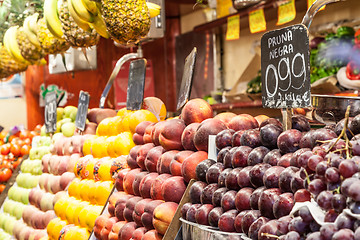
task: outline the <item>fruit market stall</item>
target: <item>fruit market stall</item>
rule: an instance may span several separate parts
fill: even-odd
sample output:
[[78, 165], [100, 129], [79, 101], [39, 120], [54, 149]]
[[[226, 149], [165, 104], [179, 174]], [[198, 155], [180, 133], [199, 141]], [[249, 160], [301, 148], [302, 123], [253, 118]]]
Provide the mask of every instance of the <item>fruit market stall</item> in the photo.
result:
[[[43, 240], [83, 240], [226, 239], [243, 239], [266, 240], [278, 239], [337, 240], [360, 239], [359, 215], [360, 135], [360, 115], [353, 106], [342, 106], [338, 121], [316, 124], [308, 119], [305, 108], [284, 109], [292, 106], [282, 106], [282, 112], [292, 112], [293, 116], [285, 114], [282, 120], [268, 116], [265, 110], [259, 114], [229, 112], [230, 106], [217, 112], [216, 106], [201, 98], [190, 98], [192, 82], [196, 76], [194, 71], [197, 54], [196, 47], [186, 59], [175, 112], [158, 97], [144, 96], [146, 60], [141, 46], [152, 39], [148, 37], [152, 22], [160, 20], [162, 8], [158, 4], [144, 1], [130, 1], [45, 0], [44, 3], [35, 1], [30, 7], [21, 21], [19, 14], [7, 15], [6, 20], [17, 15], [19, 21], [0, 23], [0, 27], [5, 27], [4, 36], [0, 38], [0, 77], [28, 70], [31, 74], [45, 68], [31, 66], [45, 64], [49, 54], [58, 54], [63, 62], [69, 47], [81, 49], [84, 61], [91, 62], [91, 56], [85, 49], [112, 41], [119, 45], [137, 49], [137, 53], [124, 54], [121, 59], [137, 59], [130, 62], [126, 101], [126, 107], [118, 109], [105, 101], [112, 83], [103, 89], [104, 75], [93, 96], [82, 90], [72, 105], [58, 106], [65, 96], [46, 87], [41, 122], [36, 116], [32, 121], [38, 125], [33, 132], [17, 127], [1, 134], [0, 158], [2, 166], [0, 170], [0, 183], [9, 182], [1, 197], [3, 201], [0, 210], [0, 239]], [[346, 46], [358, 54], [359, 34], [353, 27], [342, 26], [334, 33], [313, 41], [309, 64], [312, 81], [337, 73], [340, 85], [335, 87], [351, 89], [357, 84], [358, 64], [356, 57], [351, 58], [324, 60], [321, 52], [329, 52], [333, 45]], [[249, 91], [254, 93], [260, 90], [260, 75], [247, 85]], [[271, 8], [274, 1], [253, 5], [254, 9]], [[299, 65], [288, 69], [296, 77], [308, 72], [297, 73]], [[114, 63], [106, 68], [121, 69], [121, 65]], [[16, 2], [12, 0], [3, 2], [5, 7]], [[213, 24], [225, 21], [223, 16]], [[94, 81], [88, 80], [89, 86], [94, 87]], [[258, 106], [261, 101], [253, 101], [253, 105]], [[93, 107], [95, 102], [100, 102], [100, 107]], [[249, 14], [246, 9], [238, 14]], [[0, 19], [6, 15], [0, 10]], [[174, 95], [169, 102], [173, 105]], [[302, 53], [311, 52], [306, 48]]]

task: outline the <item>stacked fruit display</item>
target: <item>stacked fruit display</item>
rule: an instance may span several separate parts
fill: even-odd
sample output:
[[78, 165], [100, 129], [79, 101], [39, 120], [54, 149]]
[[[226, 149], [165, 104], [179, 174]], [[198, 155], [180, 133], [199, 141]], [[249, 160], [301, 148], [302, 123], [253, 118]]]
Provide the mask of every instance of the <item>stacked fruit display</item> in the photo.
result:
[[[94, 234], [98, 239], [142, 239], [160, 239], [165, 233], [173, 217], [186, 188], [187, 183], [196, 176], [195, 170], [198, 163], [207, 158], [208, 136], [219, 132], [228, 127], [221, 119], [226, 119], [228, 114], [223, 114], [213, 119], [213, 111], [208, 103], [200, 99], [188, 101], [182, 112], [181, 119], [177, 118], [153, 123], [149, 121], [140, 122], [135, 129], [133, 140], [137, 145], [131, 149], [130, 153], [127, 157], [127, 164], [132, 169], [123, 169], [119, 171], [115, 184], [117, 191], [109, 198], [108, 212], [98, 218], [95, 223]], [[192, 140], [196, 135], [196, 141]]]
[[216, 135], [217, 159], [207, 159], [198, 164], [196, 168], [196, 177], [198, 181], [191, 186], [190, 192], [191, 202], [185, 204], [182, 208], [182, 218], [195, 223], [218, 228], [221, 232], [236, 232], [245, 234], [252, 239], [353, 239], [357, 239], [359, 232], [358, 228], [358, 196], [359, 149], [358, 136], [353, 137], [351, 133], [356, 134], [360, 133], [359, 124], [360, 116], [340, 121], [337, 125], [310, 131], [310, 125], [304, 117], [295, 115], [292, 119], [292, 129], [283, 132], [282, 123], [272, 118], [265, 119], [259, 124], [251, 115], [242, 114], [232, 118], [229, 123], [228, 128], [222, 131]]
[[[24, 129], [20, 131], [17, 130], [15, 134], [11, 134], [11, 130], [8, 134], [4, 132], [0, 133], [0, 143], [3, 143], [0, 147], [0, 154], [1, 152], [0, 159], [1, 164], [0, 173], [0, 180], [1, 184], [0, 193], [4, 190], [6, 182], [9, 180], [13, 172], [21, 162], [23, 158], [23, 156], [28, 155], [31, 147], [31, 143], [34, 136], [39, 135], [34, 131], [29, 131]], [[16, 130], [16, 128], [13, 129]]]
[[[38, 238], [46, 235], [46, 231], [40, 230], [45, 228], [38, 225], [50, 217], [52, 216], [48, 212], [45, 217], [37, 213], [41, 211], [34, 207], [34, 210], [30, 212], [28, 210], [30, 206], [28, 204], [33, 202], [34, 197], [33, 190], [38, 184], [40, 176], [42, 173], [41, 158], [50, 151], [50, 138], [48, 137], [38, 136], [33, 138], [32, 145], [28, 159], [24, 160], [21, 166], [21, 173], [17, 176], [15, 184], [8, 190], [8, 199], [6, 199], [2, 206], [3, 211], [0, 215], [0, 227], [8, 233], [8, 234], [16, 236], [16, 238], [21, 239], [25, 237], [25, 235], [34, 237], [37, 236]], [[48, 204], [48, 199], [41, 200], [41, 207]], [[36, 230], [27, 226], [27, 224], [33, 226]], [[39, 201], [39, 209], [40, 207], [40, 198]]]

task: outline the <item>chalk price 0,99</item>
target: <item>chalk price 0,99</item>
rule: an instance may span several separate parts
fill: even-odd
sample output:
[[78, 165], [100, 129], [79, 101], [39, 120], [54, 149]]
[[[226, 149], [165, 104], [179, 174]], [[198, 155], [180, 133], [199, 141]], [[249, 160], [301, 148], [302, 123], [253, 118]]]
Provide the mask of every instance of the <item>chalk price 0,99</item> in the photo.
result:
[[270, 32], [264, 35], [261, 41], [262, 45], [261, 67], [262, 69], [262, 93], [263, 107], [274, 108], [288, 108], [305, 107], [310, 106], [310, 78], [308, 38], [306, 27], [302, 25], [295, 25], [293, 26]]

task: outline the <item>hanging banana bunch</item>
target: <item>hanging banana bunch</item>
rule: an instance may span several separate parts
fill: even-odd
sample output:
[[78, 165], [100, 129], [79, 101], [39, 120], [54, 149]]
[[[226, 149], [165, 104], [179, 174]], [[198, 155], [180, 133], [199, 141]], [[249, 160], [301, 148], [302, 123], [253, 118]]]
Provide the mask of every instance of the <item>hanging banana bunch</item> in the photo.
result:
[[5, 46], [0, 43], [0, 79], [3, 78], [10, 76], [10, 75], [24, 71], [27, 69], [28, 64], [15, 61], [13, 57], [9, 54], [5, 47]]

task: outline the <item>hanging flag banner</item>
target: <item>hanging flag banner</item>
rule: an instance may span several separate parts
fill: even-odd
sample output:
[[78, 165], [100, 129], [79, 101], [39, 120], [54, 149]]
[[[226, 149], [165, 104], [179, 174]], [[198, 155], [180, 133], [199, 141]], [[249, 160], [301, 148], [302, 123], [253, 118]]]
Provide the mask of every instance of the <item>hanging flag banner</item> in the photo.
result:
[[276, 25], [281, 25], [289, 22], [295, 19], [296, 15], [295, 0], [290, 0], [278, 6], [278, 20]]
[[227, 27], [226, 40], [236, 40], [240, 38], [240, 15], [236, 15], [227, 18]]
[[256, 33], [261, 32], [266, 30], [266, 22], [263, 8], [258, 10], [256, 10], [249, 13], [249, 24], [250, 32], [252, 33]]
[[[309, 9], [316, 0], [307, 0], [307, 9]], [[326, 6], [324, 6], [321, 8], [320, 9], [319, 11], [324, 10]]]

